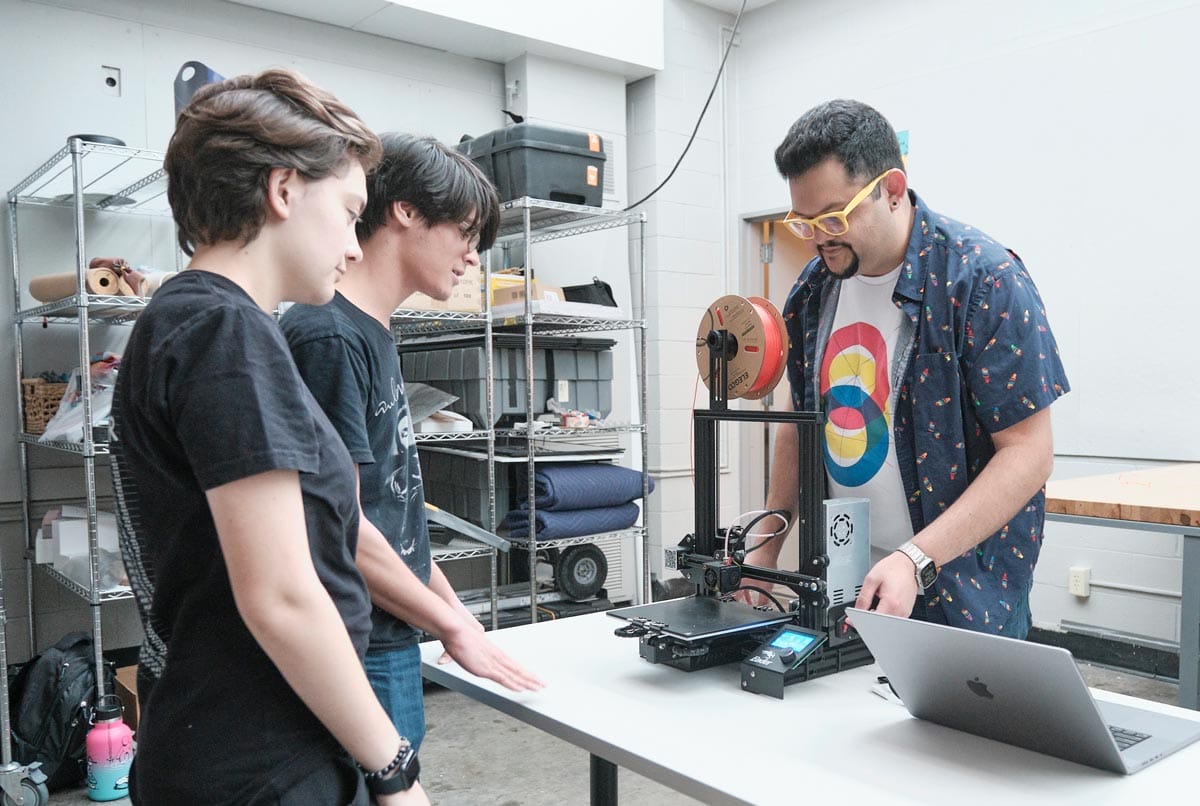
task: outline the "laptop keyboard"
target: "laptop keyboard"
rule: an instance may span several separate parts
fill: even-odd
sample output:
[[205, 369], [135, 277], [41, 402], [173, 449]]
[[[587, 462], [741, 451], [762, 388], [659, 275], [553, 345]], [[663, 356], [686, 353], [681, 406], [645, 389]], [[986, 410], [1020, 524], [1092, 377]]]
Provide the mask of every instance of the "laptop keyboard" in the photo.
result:
[[1109, 729], [1121, 752], [1151, 737], [1148, 734], [1140, 733], [1115, 726], [1109, 725]]

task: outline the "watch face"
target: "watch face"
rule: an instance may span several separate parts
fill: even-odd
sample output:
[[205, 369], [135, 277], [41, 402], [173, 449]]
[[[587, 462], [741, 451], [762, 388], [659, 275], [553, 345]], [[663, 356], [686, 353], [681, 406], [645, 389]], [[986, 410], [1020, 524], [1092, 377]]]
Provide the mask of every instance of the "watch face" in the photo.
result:
[[927, 589], [933, 585], [937, 577], [937, 568], [931, 561], [918, 570], [918, 578], [922, 588]]

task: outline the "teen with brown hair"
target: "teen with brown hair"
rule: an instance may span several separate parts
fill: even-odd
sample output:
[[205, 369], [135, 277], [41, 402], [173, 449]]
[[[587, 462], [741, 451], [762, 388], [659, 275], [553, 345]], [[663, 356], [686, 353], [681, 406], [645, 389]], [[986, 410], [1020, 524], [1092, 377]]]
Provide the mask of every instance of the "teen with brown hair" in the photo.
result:
[[380, 142], [347, 106], [293, 72], [271, 70], [203, 87], [181, 113], [165, 159], [169, 198], [183, 249], [192, 256], [188, 269], [159, 289], [134, 328], [124, 355], [114, 403], [114, 476], [121, 505], [122, 544], [146, 632], [140, 685], [144, 706], [130, 792], [135, 803], [366, 804], [369, 791], [379, 804], [428, 803], [415, 777], [415, 756], [378, 704], [361, 666], [370, 630], [370, 600], [354, 563], [359, 515], [353, 463], [337, 433], [304, 386], [272, 314], [282, 300], [325, 303], [347, 264], [362, 257], [353, 227], [366, 202], [365, 175], [380, 159]]

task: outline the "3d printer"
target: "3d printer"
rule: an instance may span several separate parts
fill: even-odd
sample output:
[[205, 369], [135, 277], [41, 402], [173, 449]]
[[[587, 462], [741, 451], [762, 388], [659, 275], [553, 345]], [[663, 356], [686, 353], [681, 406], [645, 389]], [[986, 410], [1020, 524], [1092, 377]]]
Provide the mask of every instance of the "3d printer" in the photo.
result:
[[[818, 412], [732, 410], [728, 406], [729, 399], [765, 397], [778, 382], [784, 371], [786, 334], [780, 312], [766, 299], [728, 295], [717, 300], [707, 310], [697, 334], [697, 360], [710, 394], [709, 408], [694, 411], [695, 531], [666, 552], [665, 563], [697, 586], [695, 596], [609, 611], [610, 615], [629, 622], [615, 633], [639, 639], [640, 657], [688, 672], [740, 660], [742, 689], [782, 698], [785, 685], [873, 662], [871, 656], [857, 635], [844, 629], [845, 609], [854, 604], [870, 564], [868, 501], [860, 498], [823, 499], [824, 475], [822, 436], [824, 417]], [[772, 540], [790, 531], [790, 523], [765, 538], [751, 532], [757, 521], [721, 529], [719, 525], [720, 422], [780, 423], [795, 426], [799, 442], [799, 502], [798, 521], [799, 563], [795, 571], [755, 566], [745, 560], [762, 543], [748, 544], [750, 540]], [[748, 580], [784, 585], [796, 595], [786, 606], [772, 595], [776, 610], [751, 606], [731, 598]]]

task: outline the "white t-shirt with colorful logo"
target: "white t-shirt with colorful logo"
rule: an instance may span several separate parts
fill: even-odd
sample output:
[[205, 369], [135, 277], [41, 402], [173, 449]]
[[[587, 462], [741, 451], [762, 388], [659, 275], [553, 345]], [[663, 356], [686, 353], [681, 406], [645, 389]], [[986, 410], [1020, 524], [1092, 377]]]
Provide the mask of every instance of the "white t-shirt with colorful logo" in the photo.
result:
[[904, 315], [891, 298], [901, 267], [885, 275], [877, 277], [854, 276], [841, 283], [833, 329], [824, 350], [819, 376], [820, 389], [826, 413], [824, 457], [831, 497], [864, 497], [870, 499], [872, 562], [884, 557], [914, 535], [898, 467], [892, 431], [896, 390], [891, 387], [892, 364]]

